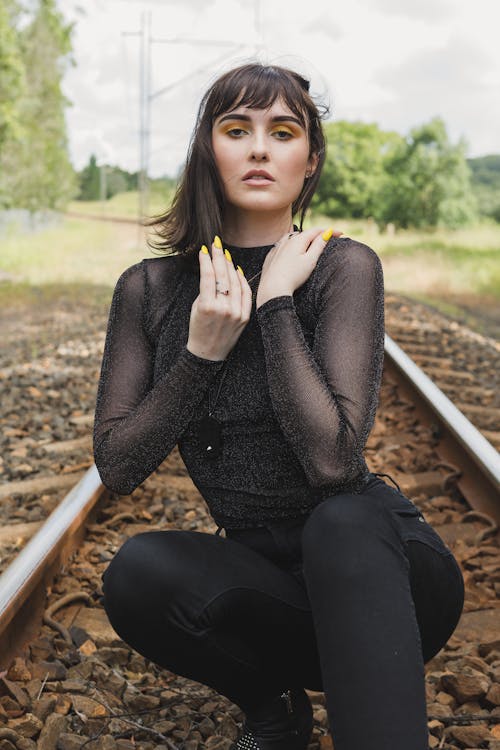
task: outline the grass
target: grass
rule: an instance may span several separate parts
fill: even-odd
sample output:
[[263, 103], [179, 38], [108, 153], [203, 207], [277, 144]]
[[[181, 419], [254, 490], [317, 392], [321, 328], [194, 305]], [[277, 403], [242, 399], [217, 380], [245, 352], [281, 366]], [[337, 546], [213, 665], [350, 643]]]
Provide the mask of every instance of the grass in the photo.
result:
[[120, 271], [143, 257], [145, 253], [142, 249], [143, 230], [131, 224], [119, 224], [69, 217], [65, 217], [59, 226], [28, 234], [18, 234], [12, 233], [6, 238], [0, 239], [1, 256], [0, 261], [0, 270], [11, 277], [13, 281], [42, 285], [52, 282], [67, 283], [78, 281], [82, 282], [111, 284]]
[[[306, 226], [333, 226], [349, 236], [373, 247], [380, 257], [383, 265], [386, 291], [397, 293], [423, 301], [454, 317], [461, 317], [477, 329], [491, 320], [500, 328], [499, 314], [500, 286], [500, 225], [484, 224], [471, 228], [452, 231], [399, 231], [392, 233], [380, 233], [372, 221], [340, 220], [317, 216], [307, 220]], [[60, 225], [33, 233], [21, 233], [14, 230], [0, 239], [0, 307], [8, 307], [30, 301], [56, 298], [65, 286], [72, 289], [71, 295], [77, 304], [80, 294], [92, 295], [94, 289], [98, 301], [105, 299], [107, 288], [109, 300], [116, 280], [123, 270], [144, 257], [154, 257], [154, 253], [146, 246], [144, 229], [137, 225], [111, 223], [72, 216], [63, 216]], [[137, 216], [137, 193], [125, 193], [115, 197], [102, 206], [99, 202], [71, 204], [70, 211], [78, 213], [130, 218]], [[163, 211], [167, 203], [163, 196], [151, 193], [149, 215]]]
[[332, 220], [325, 217], [315, 217], [308, 221], [308, 225], [332, 225], [346, 235], [365, 243], [374, 248], [382, 261], [386, 291], [407, 296], [425, 303], [452, 317], [458, 318], [480, 332], [495, 337], [500, 335], [500, 225], [486, 223], [460, 230], [402, 230], [392, 233], [380, 232], [374, 222], [358, 220]]
[[[68, 211], [83, 214], [91, 214], [112, 217], [137, 218], [139, 214], [139, 208], [138, 193], [134, 191], [118, 194], [105, 202], [95, 201], [72, 201], [68, 207]], [[147, 211], [148, 215], [153, 215], [162, 213], [169, 204], [174, 193], [166, 191], [164, 194], [156, 190], [150, 192]]]

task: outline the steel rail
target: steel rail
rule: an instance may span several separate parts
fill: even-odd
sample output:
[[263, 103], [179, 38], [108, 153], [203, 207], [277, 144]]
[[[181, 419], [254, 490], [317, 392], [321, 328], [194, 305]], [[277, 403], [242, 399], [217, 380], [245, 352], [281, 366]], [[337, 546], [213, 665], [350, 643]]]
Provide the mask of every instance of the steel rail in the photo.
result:
[[440, 389], [389, 336], [385, 334], [385, 352], [388, 357], [389, 368], [398, 376], [399, 383], [412, 399], [417, 395], [417, 406], [427, 420], [431, 422], [435, 436], [440, 440], [435, 450], [445, 458], [455, 464], [462, 472], [456, 483], [473, 508], [489, 513], [500, 524], [500, 455], [494, 447]]
[[69, 556], [81, 538], [87, 518], [94, 508], [105, 488], [94, 464], [65, 497], [0, 577], [0, 659], [13, 650], [15, 641], [19, 639], [19, 633], [11, 632], [10, 626], [23, 609], [37, 586], [46, 583], [53, 567], [61, 565]]
[[[24, 622], [33, 617], [31, 602], [38, 590], [38, 599], [45, 599], [45, 587], [57, 569], [68, 557], [83, 536], [85, 524], [105, 489], [94, 464], [68, 494], [0, 577], [0, 670], [6, 665], [1, 662], [14, 654], [21, 644], [20, 635]], [[417, 400], [417, 407], [434, 426], [434, 432], [439, 438], [438, 452], [442, 449], [446, 459], [464, 469], [464, 477], [456, 482], [472, 506], [490, 513], [496, 520], [500, 519], [500, 456], [495, 449], [432, 381], [386, 333], [384, 368], [398, 383], [412, 400]]]

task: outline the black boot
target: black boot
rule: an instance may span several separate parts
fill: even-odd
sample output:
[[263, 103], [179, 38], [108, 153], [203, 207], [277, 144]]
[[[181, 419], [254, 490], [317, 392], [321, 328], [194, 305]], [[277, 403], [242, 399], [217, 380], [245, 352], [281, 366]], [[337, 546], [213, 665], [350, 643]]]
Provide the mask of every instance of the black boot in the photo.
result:
[[313, 724], [313, 712], [309, 698], [303, 688], [296, 688], [285, 691], [257, 714], [246, 717], [241, 734], [236, 743], [232, 746], [230, 750], [306, 750], [311, 737]]

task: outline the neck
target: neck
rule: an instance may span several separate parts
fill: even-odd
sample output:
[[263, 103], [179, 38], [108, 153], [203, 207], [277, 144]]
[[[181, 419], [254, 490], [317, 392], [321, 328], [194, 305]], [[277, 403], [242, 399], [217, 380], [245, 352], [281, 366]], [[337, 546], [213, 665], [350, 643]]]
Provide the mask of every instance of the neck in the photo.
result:
[[231, 206], [228, 206], [224, 216], [223, 229], [223, 240], [228, 244], [240, 247], [255, 247], [274, 244], [284, 234], [293, 230], [291, 207], [275, 212], [244, 212], [234, 211]]

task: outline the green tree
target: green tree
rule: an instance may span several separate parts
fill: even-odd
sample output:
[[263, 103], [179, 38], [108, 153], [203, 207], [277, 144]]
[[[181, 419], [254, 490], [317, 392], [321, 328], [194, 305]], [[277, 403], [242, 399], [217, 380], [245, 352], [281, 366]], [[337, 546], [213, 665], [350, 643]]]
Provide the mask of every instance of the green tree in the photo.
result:
[[[84, 167], [78, 175], [80, 187], [80, 192], [78, 196], [78, 200], [86, 201], [101, 200], [101, 186], [105, 184], [105, 199], [108, 199], [119, 193], [137, 189], [137, 173], [130, 173], [116, 166], [106, 165], [97, 166], [96, 156], [92, 154], [89, 159], [89, 163]], [[105, 174], [101, 175], [101, 170], [105, 170]]]
[[381, 223], [391, 222], [401, 227], [431, 227], [442, 226], [454, 228], [464, 225], [476, 218], [476, 202], [471, 188], [470, 173], [465, 156], [466, 145], [462, 139], [456, 146], [450, 143], [443, 120], [437, 117], [428, 123], [413, 129], [405, 140], [401, 142], [386, 163], [387, 177], [381, 195], [379, 209], [373, 215]]
[[386, 181], [386, 162], [403, 140], [397, 133], [382, 131], [377, 125], [358, 122], [339, 121], [325, 124], [325, 133], [327, 140], [327, 154], [319, 184], [312, 205], [313, 210], [334, 216], [369, 217], [379, 212], [380, 193]]
[[100, 172], [95, 155], [91, 154], [88, 165], [83, 169], [79, 175], [80, 183], [80, 189], [79, 200], [90, 201], [100, 199]]
[[107, 167], [106, 190], [107, 194], [106, 197], [111, 198], [116, 194], [128, 191], [129, 187], [128, 186], [127, 173], [118, 167]]
[[20, 104], [25, 93], [25, 72], [20, 45], [20, 41], [16, 26], [19, 13], [19, 6], [12, 0], [3, 0], [0, 4], [0, 208], [9, 203], [9, 189], [5, 176], [5, 170], [2, 174], [2, 155], [6, 153], [10, 143], [19, 139], [22, 135], [22, 114]]
[[500, 154], [492, 154], [486, 156], [468, 159], [467, 161], [472, 174], [472, 188], [478, 204], [480, 214], [484, 216], [488, 216], [500, 222]]
[[486, 156], [467, 159], [467, 162], [471, 170], [473, 184], [479, 184], [500, 189], [500, 154], [491, 154]]
[[24, 67], [20, 49], [19, 39], [15, 24], [18, 13], [18, 6], [11, 0], [3, 0], [0, 4], [0, 154], [3, 146], [7, 139], [17, 137], [21, 131], [21, 116], [19, 102], [24, 93], [25, 82], [24, 75]]
[[69, 103], [61, 91], [61, 82], [65, 69], [71, 62], [71, 38], [72, 24], [66, 24], [56, 7], [55, 0], [38, 0], [29, 21], [18, 33], [25, 73], [26, 91], [19, 103], [19, 117], [23, 124], [22, 132], [18, 138], [9, 138], [0, 155], [0, 170], [3, 176], [4, 190], [4, 205], [28, 208], [33, 211], [43, 208], [61, 209], [75, 195], [77, 188], [75, 174], [69, 160], [64, 110]]

